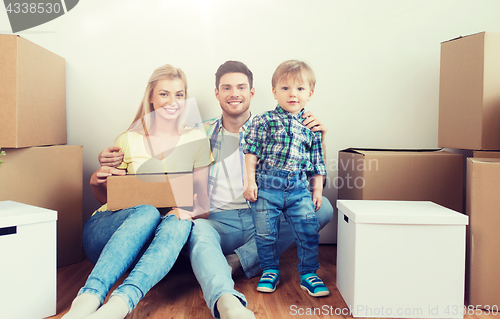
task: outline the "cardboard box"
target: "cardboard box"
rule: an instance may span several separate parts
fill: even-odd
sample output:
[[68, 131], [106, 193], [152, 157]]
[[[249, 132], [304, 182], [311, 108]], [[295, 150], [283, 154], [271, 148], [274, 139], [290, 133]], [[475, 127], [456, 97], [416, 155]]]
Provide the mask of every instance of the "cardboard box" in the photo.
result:
[[411, 318], [461, 318], [464, 301], [466, 232], [467, 216], [430, 202], [408, 201], [399, 201], [337, 200], [338, 216], [337, 268], [337, 287], [354, 317]]
[[0, 35], [0, 116], [2, 120], [0, 126], [0, 148], [15, 148], [46, 145], [66, 144], [67, 140], [66, 123], [66, 110], [65, 59], [17, 35]]
[[478, 150], [500, 150], [500, 33], [483, 32], [476, 34], [451, 40], [441, 44], [441, 56], [440, 77], [438, 147]]
[[347, 149], [339, 152], [338, 173], [338, 198], [356, 200], [394, 200], [431, 201], [456, 211], [463, 212], [463, 167], [463, 156], [439, 150], [389, 150]]
[[36, 147], [17, 149], [4, 149], [7, 155], [1, 157], [4, 163], [0, 165], [0, 200], [9, 200], [57, 211], [58, 215], [57, 240], [57, 263], [59, 267], [83, 261], [82, 234], [82, 146], [57, 145], [53, 146]]
[[500, 151], [479, 151], [475, 150], [477, 151], [473, 151], [473, 157], [476, 158], [500, 158]]
[[467, 184], [466, 188], [467, 198], [467, 214], [470, 219], [470, 224], [468, 234], [467, 296], [468, 304], [478, 308], [489, 309], [493, 306], [500, 307], [500, 269], [498, 265], [500, 260], [498, 250], [500, 246], [500, 164], [500, 159], [492, 158], [468, 158], [467, 167]]
[[159, 208], [168, 207], [189, 207], [193, 205], [193, 178], [191, 173], [170, 173], [166, 174], [163, 173], [159, 174], [144, 174], [136, 175], [114, 176], [108, 177], [107, 186], [107, 205], [108, 209], [113, 210], [126, 208], [144, 204], [148, 204]]
[[2, 261], [0, 265], [0, 314], [1, 318], [21, 319], [44, 318], [56, 314], [56, 228], [57, 212], [55, 211], [14, 202], [10, 201], [0, 201], [0, 254]]

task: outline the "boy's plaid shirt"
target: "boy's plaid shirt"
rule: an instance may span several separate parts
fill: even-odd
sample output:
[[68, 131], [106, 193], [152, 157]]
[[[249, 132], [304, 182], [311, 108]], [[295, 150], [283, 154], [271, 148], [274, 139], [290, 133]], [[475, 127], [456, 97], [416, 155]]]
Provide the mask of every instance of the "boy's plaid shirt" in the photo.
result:
[[243, 153], [250, 153], [256, 155], [259, 159], [259, 165], [264, 165], [289, 171], [303, 170], [307, 172], [308, 177], [315, 175], [321, 175], [326, 176], [326, 167], [324, 162], [322, 144], [322, 137], [321, 132], [313, 132], [308, 128], [302, 124], [303, 108], [298, 114], [294, 115], [284, 110], [278, 105], [275, 109], [254, 117], [251, 125], [244, 135], [245, 143], [243, 147]]
[[[219, 170], [223, 164], [223, 159], [220, 158], [221, 145], [223, 132], [222, 127], [222, 116], [218, 118], [205, 121], [202, 123], [210, 142], [212, 153], [214, 160], [210, 167], [208, 183], [208, 192], [209, 196], [211, 195], [216, 179]], [[239, 148], [240, 162], [242, 178], [242, 185], [243, 183], [243, 174], [244, 164], [243, 159], [244, 159], [242, 151], [245, 142], [243, 137], [251, 122], [250, 118], [240, 129], [239, 133], [240, 137]]]

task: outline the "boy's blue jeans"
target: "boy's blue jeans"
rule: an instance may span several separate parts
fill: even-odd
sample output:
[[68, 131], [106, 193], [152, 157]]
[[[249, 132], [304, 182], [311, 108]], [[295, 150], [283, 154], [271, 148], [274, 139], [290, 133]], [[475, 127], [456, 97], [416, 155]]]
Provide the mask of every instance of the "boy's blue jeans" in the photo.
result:
[[[239, 259], [246, 277], [251, 278], [259, 274], [262, 270], [260, 266], [255, 239], [255, 229], [251, 209], [240, 209], [236, 210], [228, 210], [209, 214], [209, 219], [196, 219], [187, 246], [194, 273], [201, 286], [207, 304], [211, 310], [214, 317], [220, 318], [215, 305], [220, 296], [227, 293], [235, 295], [246, 305], [245, 296], [234, 289], [234, 283], [226, 259], [224, 255], [235, 253]], [[281, 215], [281, 224], [278, 242], [279, 255], [294, 243], [294, 237], [291, 227]], [[333, 217], [333, 208], [327, 198], [323, 197], [323, 204], [316, 214], [321, 229], [327, 225]]]
[[178, 220], [176, 216], [172, 215], [161, 216], [159, 212], [155, 207], [147, 205], [141, 205], [121, 210], [97, 212], [86, 222], [83, 233], [83, 243], [87, 256], [95, 265], [84, 286], [77, 294], [90, 293], [96, 295], [102, 303], [113, 285], [128, 269], [134, 266], [127, 278], [112, 294], [121, 296], [128, 304], [130, 312], [150, 289], [164, 277], [171, 269], [190, 234], [193, 223], [187, 220]]
[[278, 235], [280, 231], [280, 218], [282, 213], [290, 225], [296, 242], [299, 262], [297, 267], [300, 275], [316, 271], [319, 267], [318, 258], [319, 232], [319, 225], [311, 195], [308, 189], [308, 183], [305, 172], [299, 171], [292, 172], [271, 168], [263, 170], [258, 170], [255, 177], [258, 188], [258, 198], [256, 202], [250, 202], [255, 228], [255, 236], [259, 258], [262, 270], [273, 269], [279, 269], [279, 258]]

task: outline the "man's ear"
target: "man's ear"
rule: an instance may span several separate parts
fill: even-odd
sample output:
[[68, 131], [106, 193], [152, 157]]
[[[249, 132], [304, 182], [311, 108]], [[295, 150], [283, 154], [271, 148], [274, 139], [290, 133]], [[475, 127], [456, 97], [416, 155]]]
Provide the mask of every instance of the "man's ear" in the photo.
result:
[[220, 102], [219, 97], [219, 93], [217, 88], [215, 88], [215, 95], [218, 101], [219, 100]]
[[251, 94], [250, 96], [251, 100], [254, 96], [255, 92], [255, 87], [252, 87], [250, 91], [250, 95]]

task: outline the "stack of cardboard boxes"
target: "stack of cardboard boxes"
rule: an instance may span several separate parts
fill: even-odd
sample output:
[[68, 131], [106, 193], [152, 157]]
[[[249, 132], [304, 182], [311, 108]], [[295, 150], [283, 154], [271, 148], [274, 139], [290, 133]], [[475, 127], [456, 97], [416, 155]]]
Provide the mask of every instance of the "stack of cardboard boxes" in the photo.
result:
[[470, 219], [468, 231], [467, 258], [467, 302], [477, 308], [498, 310], [500, 303], [500, 271], [497, 265], [500, 258], [497, 247], [500, 246], [500, 235], [498, 231], [500, 227], [500, 153], [500, 93], [500, 33], [483, 32], [441, 43], [441, 65], [439, 111], [439, 132], [438, 143], [440, 147], [468, 150], [473, 151], [473, 156], [466, 159], [466, 212]]
[[57, 232], [57, 263], [59, 267], [82, 261], [83, 257], [82, 242], [82, 146], [67, 145], [66, 120], [66, 94], [65, 59], [17, 35], [0, 35], [0, 148], [7, 154], [0, 159], [4, 162], [0, 165], [0, 201], [9, 200], [58, 211]]
[[[500, 34], [484, 32], [447, 41], [441, 44], [440, 88], [439, 99], [439, 127], [438, 146], [449, 150], [385, 150], [347, 149], [339, 152], [338, 199], [375, 200], [428, 200], [459, 212], [466, 213], [469, 217], [467, 249], [466, 301], [469, 305], [484, 309], [497, 309], [500, 304], [500, 271], [497, 266], [500, 256], [495, 248], [500, 246], [500, 145]], [[463, 161], [467, 152], [474, 156]]]

